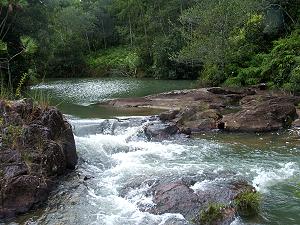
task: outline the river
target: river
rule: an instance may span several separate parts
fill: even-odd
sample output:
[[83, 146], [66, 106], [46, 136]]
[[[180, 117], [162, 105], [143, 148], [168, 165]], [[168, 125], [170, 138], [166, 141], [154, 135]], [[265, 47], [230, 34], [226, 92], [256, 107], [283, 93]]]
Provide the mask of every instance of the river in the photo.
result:
[[[38, 92], [48, 93], [51, 98], [51, 103], [60, 108], [73, 126], [78, 153], [80, 158], [77, 170], [64, 178], [56, 190], [51, 195], [47, 204], [39, 210], [20, 217], [10, 224], [47, 224], [51, 225], [64, 224], [69, 225], [73, 224], [126, 225], [146, 225], [163, 224], [171, 217], [182, 218], [182, 215], [168, 214], [159, 216], [139, 211], [137, 206], [141, 204], [152, 206], [151, 196], [144, 195], [149, 186], [145, 184], [138, 188], [133, 188], [125, 197], [120, 195], [121, 190], [132, 182], [141, 182], [162, 177], [179, 177], [189, 174], [203, 174], [207, 171], [217, 172], [224, 171], [230, 171], [244, 178], [261, 192], [263, 200], [260, 215], [254, 219], [244, 220], [238, 217], [233, 223], [234, 225], [249, 224], [300, 225], [300, 131], [292, 130], [279, 133], [265, 134], [240, 134], [204, 133], [189, 139], [179, 136], [175, 138], [161, 142], [148, 141], [142, 131], [144, 126], [151, 120], [156, 119], [146, 114], [156, 114], [156, 111], [133, 111], [115, 110], [99, 106], [94, 103], [117, 97], [127, 97], [142, 96], [177, 89], [191, 88], [192, 84], [188, 81], [167, 81], [112, 78], [96, 79], [53, 80], [32, 87], [31, 94]], [[194, 185], [193, 189], [205, 189], [206, 184], [215, 181], [208, 179]]]

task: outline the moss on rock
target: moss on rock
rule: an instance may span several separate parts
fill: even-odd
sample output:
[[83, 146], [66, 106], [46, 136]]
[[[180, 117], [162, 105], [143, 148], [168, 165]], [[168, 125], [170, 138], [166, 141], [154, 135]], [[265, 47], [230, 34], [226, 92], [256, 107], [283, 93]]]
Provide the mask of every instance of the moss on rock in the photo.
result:
[[238, 214], [241, 216], [253, 216], [259, 213], [261, 201], [261, 194], [255, 191], [247, 191], [238, 195], [234, 200], [234, 204], [237, 209]]

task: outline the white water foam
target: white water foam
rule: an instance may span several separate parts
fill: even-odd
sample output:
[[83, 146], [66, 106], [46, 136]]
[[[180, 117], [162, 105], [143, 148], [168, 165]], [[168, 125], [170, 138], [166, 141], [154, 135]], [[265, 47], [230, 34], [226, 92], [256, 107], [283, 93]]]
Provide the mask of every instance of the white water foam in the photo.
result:
[[258, 175], [254, 177], [252, 184], [258, 191], [263, 192], [263, 193], [268, 192], [268, 187], [270, 187], [274, 185], [290, 178], [294, 176], [297, 171], [299, 171], [297, 164], [292, 162], [290, 162], [283, 164], [279, 164], [281, 167], [278, 169], [265, 170], [261, 168], [251, 170], [256, 173]]
[[[143, 188], [139, 189], [141, 190], [136, 190], [136, 193], [130, 193], [136, 196], [132, 198], [123, 198], [116, 195], [102, 196], [97, 196], [94, 192], [90, 191], [90, 201], [93, 200], [91, 204], [97, 207], [105, 205], [100, 212], [98, 212], [96, 216], [96, 221], [90, 224], [116, 225], [121, 225], [125, 224], [132, 225], [159, 224], [163, 225], [168, 219], [173, 218], [177, 219], [184, 220], [183, 216], [179, 214], [171, 214], [155, 215], [145, 212], [139, 211], [138, 204], [143, 200], [149, 198], [138, 192], [143, 192]], [[139, 193], [136, 195], [134, 194]]]

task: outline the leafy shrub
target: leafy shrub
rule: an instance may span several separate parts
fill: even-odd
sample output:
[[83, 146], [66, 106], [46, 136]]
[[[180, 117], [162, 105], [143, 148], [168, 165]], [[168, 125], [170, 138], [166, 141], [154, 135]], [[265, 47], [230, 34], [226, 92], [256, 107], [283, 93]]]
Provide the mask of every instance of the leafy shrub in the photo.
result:
[[224, 83], [224, 86], [229, 87], [240, 87], [242, 85], [241, 81], [239, 77], [232, 77], [228, 78]]
[[296, 93], [300, 92], [300, 66], [299, 64], [296, 68], [295, 67], [291, 73], [290, 81], [291, 85], [291, 88], [293, 92], [298, 92]]
[[242, 85], [254, 85], [260, 82], [261, 81], [260, 76], [260, 68], [251, 66], [251, 67], [241, 69], [239, 72], [238, 76], [240, 80]]
[[[240, 83], [240, 85], [254, 85], [258, 83], [265, 82], [272, 82], [272, 87], [278, 88], [282, 87], [286, 90], [290, 91], [295, 92], [299, 91], [300, 87], [300, 77], [299, 73], [300, 59], [300, 30], [295, 30], [290, 36], [278, 40], [273, 43], [273, 46], [269, 53], [260, 53], [253, 55], [255, 51], [252, 52], [251, 58], [247, 59], [245, 58], [246, 62], [243, 61], [245, 54], [240, 55], [239, 50], [234, 54], [233, 61], [241, 67], [236, 70], [238, 79], [228, 79], [225, 83], [225, 85], [235, 85]], [[233, 73], [234, 77], [237, 76]], [[241, 46], [239, 49], [243, 49]], [[230, 73], [228, 77], [231, 77]]]
[[[299, 61], [300, 53], [300, 40], [299, 36], [300, 34], [300, 30], [296, 30], [288, 37], [274, 42], [274, 46], [271, 52], [266, 55], [261, 65], [262, 70], [261, 75], [263, 77], [267, 77], [269, 80], [274, 82], [277, 87], [282, 86], [292, 78], [292, 71], [300, 65]], [[297, 83], [297, 79], [293, 81]], [[295, 79], [295, 74], [293, 74], [294, 78]], [[297, 69], [296, 72], [297, 75]]]
[[200, 75], [199, 79], [199, 83], [204, 86], [218, 86], [223, 83], [226, 79], [225, 75], [224, 74], [216, 64], [210, 65], [212, 64], [206, 64], [205, 66], [204, 64], [204, 69]]
[[140, 62], [138, 54], [132, 49], [123, 47], [119, 47], [117, 48], [113, 48], [106, 50], [103, 52], [99, 54], [90, 55], [87, 59], [87, 63], [90, 68], [93, 69], [100, 70], [98, 71], [105, 70], [116, 69], [123, 70], [127, 70], [131, 73], [136, 73], [136, 71], [138, 67]]

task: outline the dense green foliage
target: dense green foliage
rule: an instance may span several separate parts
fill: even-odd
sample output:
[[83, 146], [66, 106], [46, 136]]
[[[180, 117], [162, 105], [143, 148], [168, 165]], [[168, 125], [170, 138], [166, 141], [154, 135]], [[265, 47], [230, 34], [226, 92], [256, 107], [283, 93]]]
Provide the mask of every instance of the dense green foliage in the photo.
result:
[[109, 75], [113, 73], [129, 76], [146, 76], [161, 79], [198, 79], [201, 85], [225, 85], [229, 86], [252, 85], [262, 82], [268, 83], [273, 87], [282, 87], [290, 91], [300, 91], [300, 0], [155, 0], [151, 1], [141, 0], [43, 0], [1, 0], [0, 5], [0, 63], [2, 87], [16, 91], [19, 96], [22, 88], [33, 78], [56, 77], [95, 76]]
[[139, 61], [139, 57], [135, 50], [131, 48], [118, 47], [112, 48], [105, 50], [100, 53], [94, 53], [88, 56], [87, 60], [87, 64], [90, 69], [90, 74], [94, 74], [94, 73], [102, 75], [107, 75], [108, 71], [110, 74], [114, 69], [118, 73], [122, 73], [129, 76], [137, 75], [137, 70], [140, 63]]

